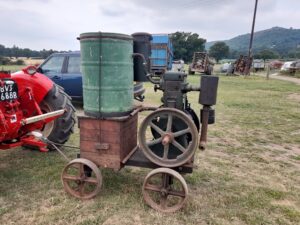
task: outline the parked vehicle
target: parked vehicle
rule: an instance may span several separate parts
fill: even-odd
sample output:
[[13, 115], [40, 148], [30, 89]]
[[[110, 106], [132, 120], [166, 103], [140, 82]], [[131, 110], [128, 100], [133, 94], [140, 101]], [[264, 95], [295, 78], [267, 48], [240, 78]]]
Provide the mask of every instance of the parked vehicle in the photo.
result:
[[221, 74], [222, 73], [226, 73], [227, 72], [230, 65], [230, 63], [228, 62], [223, 64], [222, 65], [220, 69]]
[[184, 72], [184, 61], [182, 60], [174, 60], [172, 64], [172, 71], [177, 72]]
[[[69, 138], [73, 130], [75, 122], [75, 110], [71, 103], [68, 95], [59, 86], [55, 84], [48, 78], [42, 74], [36, 72], [36, 66], [29, 66], [13, 74], [7, 71], [0, 71], [0, 80], [1, 84], [0, 93], [0, 114], [1, 118], [0, 129], [0, 150], [8, 149], [20, 146], [24, 146], [36, 148], [43, 152], [50, 150], [52, 145], [48, 142], [41, 141], [38, 137], [42, 136], [48, 140], [60, 144], [64, 144]], [[50, 149], [46, 148], [49, 143]]]
[[252, 63], [252, 67], [255, 72], [259, 71], [260, 70], [264, 70], [265, 68], [265, 61], [262, 59], [254, 59]]
[[300, 69], [300, 61], [294, 61], [290, 66], [289, 72], [292, 74], [294, 74], [298, 71], [299, 73]]
[[290, 69], [293, 62], [294, 61], [287, 61], [289, 62], [285, 62], [282, 66], [280, 70], [283, 71], [289, 71], [289, 69]]
[[189, 66], [189, 74], [195, 74], [196, 72], [201, 73], [208, 74], [206, 75], [211, 75], [213, 71], [214, 61], [209, 57], [207, 52], [194, 52], [192, 62]]
[[269, 64], [270, 69], [280, 69], [284, 63], [283, 62], [278, 60], [273, 60], [275, 61], [271, 61]]
[[[80, 51], [75, 51], [73, 52], [59, 53], [55, 53], [49, 56], [38, 68], [38, 72], [42, 73], [52, 80], [54, 82], [64, 88], [65, 92], [72, 97], [72, 100], [77, 101], [83, 101], [82, 86], [82, 74], [80, 70]], [[143, 87], [143, 83], [136, 83], [134, 86], [134, 96], [135, 98], [142, 95], [146, 91]]]
[[173, 52], [173, 46], [169, 35], [167, 34], [152, 34], [151, 51], [151, 55], [150, 59], [151, 65], [151, 72], [158, 75], [163, 73], [168, 70], [172, 70]]
[[253, 59], [251, 56], [250, 58], [246, 55], [240, 55], [238, 59], [234, 62], [234, 67], [233, 74], [240, 75], [249, 75], [249, 73], [252, 63]]

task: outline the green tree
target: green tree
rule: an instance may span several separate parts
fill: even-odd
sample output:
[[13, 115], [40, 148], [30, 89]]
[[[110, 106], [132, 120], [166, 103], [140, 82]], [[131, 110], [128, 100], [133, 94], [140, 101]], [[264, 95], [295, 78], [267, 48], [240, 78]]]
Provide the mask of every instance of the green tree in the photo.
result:
[[209, 49], [209, 55], [213, 57], [217, 60], [217, 62], [221, 59], [223, 59], [227, 57], [228, 57], [229, 53], [229, 46], [224, 42], [216, 42], [216, 43], [212, 45]]
[[4, 56], [5, 54], [5, 46], [0, 44], [0, 56]]
[[296, 58], [294, 59], [299, 58], [300, 58], [300, 49], [295, 49], [288, 52], [288, 57], [291, 58]]
[[280, 58], [280, 55], [276, 52], [272, 50], [268, 49], [265, 49], [256, 54], [254, 54], [254, 58], [265, 59], [263, 60], [268, 59], [276, 59]]
[[32, 52], [29, 48], [26, 48], [22, 50], [22, 55], [25, 57], [29, 58], [30, 57]]
[[232, 59], [236, 59], [239, 58], [240, 55], [246, 55], [247, 53], [248, 52], [243, 52], [232, 49], [230, 49], [228, 56], [228, 58]]
[[[52, 53], [59, 52], [51, 49], [49, 50], [44, 49], [39, 51], [28, 49], [30, 48], [23, 48], [25, 49], [20, 48], [15, 45], [14, 44], [12, 48], [10, 48], [0, 44], [0, 56], [9, 57], [9, 58], [16, 57], [16, 58], [21, 57], [28, 57], [26, 58], [33, 57], [40, 57], [45, 58], [52, 54]], [[64, 52], [66, 51], [62, 51], [60, 52]]]
[[177, 59], [182, 59], [186, 62], [188, 62], [192, 61], [193, 53], [199, 51], [204, 51], [205, 46], [204, 45], [206, 41], [205, 39], [198, 37], [200, 36], [196, 33], [186, 32], [176, 32], [171, 35], [174, 51], [174, 58]]
[[2, 56], [0, 56], [0, 65], [7, 65], [12, 61], [10, 59]]
[[18, 65], [24, 65], [25, 64], [24, 60], [20, 59], [17, 59], [15, 63], [13, 64]]
[[19, 47], [15, 46], [17, 45], [12, 45], [14, 46], [11, 48], [11, 51], [12, 55], [10, 56], [15, 57], [17, 58], [20, 57], [20, 51]]

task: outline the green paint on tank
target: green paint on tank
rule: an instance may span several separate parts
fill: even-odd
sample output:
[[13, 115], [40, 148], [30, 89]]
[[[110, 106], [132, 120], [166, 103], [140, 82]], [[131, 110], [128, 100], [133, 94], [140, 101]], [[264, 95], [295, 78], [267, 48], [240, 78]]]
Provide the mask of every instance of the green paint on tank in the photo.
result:
[[132, 111], [133, 107], [133, 60], [132, 56], [133, 52], [133, 44], [132, 37], [128, 35], [113, 33], [103, 33], [98, 32], [94, 33], [84, 33], [80, 35], [81, 63], [81, 68], [83, 76], [83, 90], [84, 112], [88, 115], [103, 117], [121, 116], [127, 114]]

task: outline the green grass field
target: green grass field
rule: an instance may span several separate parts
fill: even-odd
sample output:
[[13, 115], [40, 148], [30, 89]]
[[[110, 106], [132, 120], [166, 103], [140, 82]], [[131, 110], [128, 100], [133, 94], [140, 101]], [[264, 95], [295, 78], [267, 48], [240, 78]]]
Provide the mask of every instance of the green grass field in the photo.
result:
[[[300, 224], [300, 86], [291, 83], [252, 76], [245, 78], [220, 76], [220, 80], [216, 110], [216, 124], [209, 127], [209, 139], [208, 148], [205, 152], [197, 151], [195, 161], [197, 167], [193, 174], [185, 176], [190, 191], [188, 201], [183, 210], [173, 214], [163, 214], [155, 211], [144, 204], [141, 192], [141, 187], [145, 176], [151, 170], [128, 167], [118, 172], [107, 169], [102, 170], [104, 183], [101, 193], [93, 200], [81, 201], [71, 197], [64, 192], [60, 179], [61, 172], [66, 163], [57, 152], [43, 153], [25, 149], [16, 149], [0, 152], [0, 224], [109, 224], [113, 225], [123, 224], [164, 224], [168, 225], [187, 224]], [[152, 85], [147, 84], [146, 104], [158, 105], [162, 92], [154, 92]], [[189, 93], [190, 101], [194, 109], [199, 113], [198, 93]], [[77, 128], [68, 144], [79, 145], [79, 131]], [[65, 153], [71, 158], [75, 158], [78, 151], [65, 148]], [[199, 84], [199, 75], [189, 77], [190, 84]]]

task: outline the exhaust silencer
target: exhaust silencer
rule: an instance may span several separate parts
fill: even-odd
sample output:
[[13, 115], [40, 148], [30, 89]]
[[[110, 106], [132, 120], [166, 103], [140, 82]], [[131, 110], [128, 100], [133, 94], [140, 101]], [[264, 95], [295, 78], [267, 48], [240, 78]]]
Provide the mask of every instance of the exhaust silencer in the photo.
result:
[[211, 106], [216, 104], [217, 96], [218, 83], [219, 77], [215, 76], [207, 76], [203, 75], [201, 78], [201, 90], [199, 98], [199, 103], [203, 105], [203, 110], [202, 108], [200, 112], [201, 118], [201, 123], [202, 123], [200, 135], [199, 149], [204, 150], [205, 150], [206, 147], [207, 137], [208, 124], [210, 124], [214, 123], [215, 115], [214, 111], [211, 107]]
[[199, 103], [206, 106], [211, 106], [216, 104], [217, 97], [217, 93], [219, 77], [216, 76], [204, 75], [202, 76], [201, 77], [201, 90], [199, 98]]

